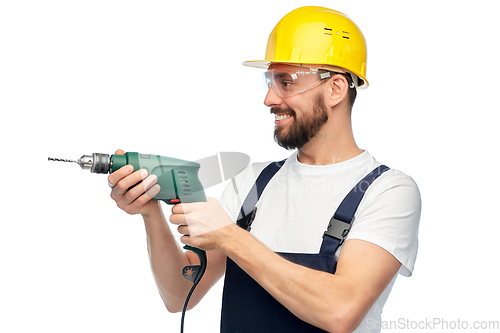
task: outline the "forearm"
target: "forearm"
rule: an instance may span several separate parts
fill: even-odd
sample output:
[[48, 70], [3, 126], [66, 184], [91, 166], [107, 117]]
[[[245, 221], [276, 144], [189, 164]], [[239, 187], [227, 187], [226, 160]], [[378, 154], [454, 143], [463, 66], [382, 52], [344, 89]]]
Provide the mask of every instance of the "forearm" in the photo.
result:
[[[330, 332], [353, 332], [397, 273], [402, 264], [392, 254], [383, 248], [370, 242], [358, 239], [349, 239], [343, 245], [341, 253], [338, 259], [335, 274], [315, 270], [290, 262], [271, 251], [248, 232], [242, 229], [232, 222], [216, 199], [202, 203], [179, 205], [174, 206], [170, 222], [179, 225], [178, 231], [185, 236], [180, 239], [184, 244], [222, 254], [222, 260], [227, 255], [279, 302], [299, 318], [307, 322]], [[191, 235], [191, 230], [209, 230], [208, 232]], [[224, 272], [222, 268], [213, 276], [218, 277]]]
[[181, 310], [187, 294], [192, 286], [191, 282], [185, 279], [182, 275], [182, 268], [190, 264], [189, 259], [179, 246], [172, 233], [162, 212], [160, 204], [158, 202], [158, 208], [153, 210], [149, 215], [143, 215], [146, 230], [148, 251], [154, 278], [161, 296], [168, 310], [173, 313]]
[[[161, 209], [160, 202], [152, 199], [160, 190], [159, 185], [153, 185], [157, 180], [156, 175], [149, 175], [146, 179], [145, 170], [138, 170], [133, 173], [133, 167], [128, 165], [112, 173], [108, 178], [108, 183], [113, 187], [111, 197], [121, 209], [130, 214], [141, 214], [145, 223], [149, 255], [154, 278], [161, 296], [168, 310], [172, 312], [177, 312], [182, 310], [187, 295], [193, 284], [182, 276], [182, 271], [185, 266], [199, 264], [199, 260], [196, 254], [190, 251], [184, 253], [174, 238]], [[207, 254], [211, 263], [220, 263], [211, 265], [218, 269], [209, 269], [200, 282], [189, 303], [190, 307], [194, 306], [223, 273], [222, 264], [224, 257]], [[123, 151], [118, 150], [115, 154], [124, 154]], [[213, 279], [205, 279], [207, 275]], [[143, 185], [137, 185], [140, 181]]]

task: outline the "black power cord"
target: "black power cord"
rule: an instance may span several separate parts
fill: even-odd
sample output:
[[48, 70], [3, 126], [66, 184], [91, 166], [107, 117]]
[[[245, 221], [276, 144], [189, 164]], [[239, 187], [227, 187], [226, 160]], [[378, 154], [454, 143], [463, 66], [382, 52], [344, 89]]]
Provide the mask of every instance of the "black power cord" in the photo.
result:
[[184, 331], [184, 323], [185, 313], [187, 309], [189, 301], [193, 293], [204, 274], [206, 269], [207, 263], [207, 259], [206, 252], [202, 250], [185, 245], [184, 249], [190, 250], [196, 253], [200, 261], [200, 265], [192, 265], [184, 267], [182, 274], [187, 279], [193, 282], [193, 285], [191, 289], [186, 298], [182, 312], [181, 323], [181, 333], [185, 332]]
[[187, 297], [182, 311], [181, 324], [181, 333], [185, 332], [184, 331], [184, 321], [185, 315], [189, 301], [197, 285], [198, 284], [193, 284], [193, 286], [190, 291]]

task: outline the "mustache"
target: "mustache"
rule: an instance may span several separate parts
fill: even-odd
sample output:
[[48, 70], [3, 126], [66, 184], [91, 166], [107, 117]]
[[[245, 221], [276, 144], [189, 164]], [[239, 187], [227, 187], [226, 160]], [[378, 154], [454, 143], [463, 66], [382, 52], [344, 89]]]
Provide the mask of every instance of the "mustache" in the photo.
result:
[[271, 107], [270, 112], [272, 114], [289, 114], [293, 117], [296, 118], [296, 112], [292, 109], [290, 107], [282, 108]]

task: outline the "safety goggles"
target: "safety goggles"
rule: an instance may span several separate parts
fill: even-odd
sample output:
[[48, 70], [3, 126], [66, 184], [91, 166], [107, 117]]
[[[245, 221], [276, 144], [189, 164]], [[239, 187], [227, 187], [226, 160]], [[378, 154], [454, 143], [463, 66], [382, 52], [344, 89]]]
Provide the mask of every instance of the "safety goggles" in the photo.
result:
[[263, 73], [263, 82], [266, 89], [272, 88], [277, 95], [281, 97], [290, 97], [306, 91], [317, 86], [327, 79], [331, 77], [333, 72], [319, 69], [310, 68], [309, 71], [300, 71], [292, 72], [280, 69], [271, 69]]

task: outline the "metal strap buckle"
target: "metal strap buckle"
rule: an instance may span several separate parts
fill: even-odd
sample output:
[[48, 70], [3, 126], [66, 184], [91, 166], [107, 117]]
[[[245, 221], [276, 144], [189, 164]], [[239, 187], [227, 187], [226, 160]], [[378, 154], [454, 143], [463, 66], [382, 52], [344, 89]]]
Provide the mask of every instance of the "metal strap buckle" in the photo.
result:
[[327, 231], [324, 232], [324, 234], [337, 239], [340, 241], [340, 245], [342, 245], [350, 230], [351, 226], [351, 224], [336, 219], [332, 217], [330, 221], [328, 226]]
[[250, 232], [251, 228], [251, 226], [255, 218], [257, 210], [257, 206], [256, 208], [255, 206], [251, 213], [248, 214], [243, 217], [237, 221], [237, 225], [246, 230]]

